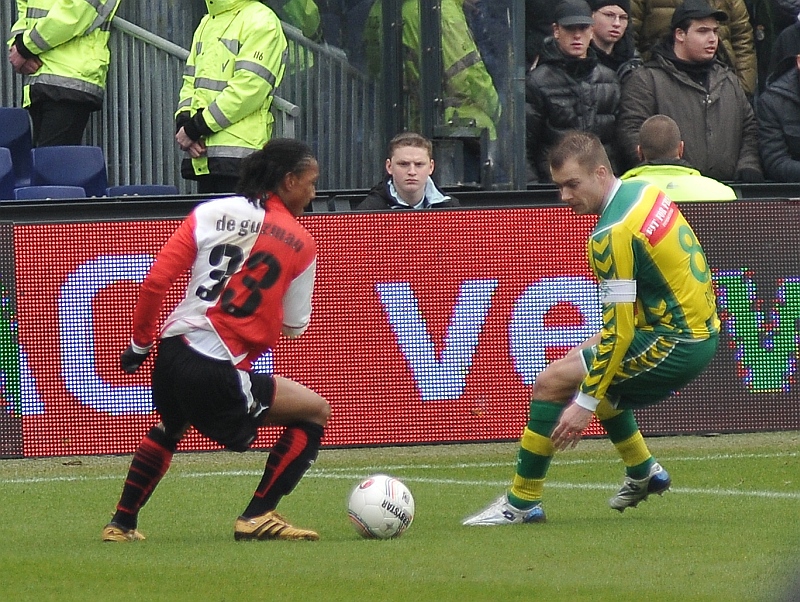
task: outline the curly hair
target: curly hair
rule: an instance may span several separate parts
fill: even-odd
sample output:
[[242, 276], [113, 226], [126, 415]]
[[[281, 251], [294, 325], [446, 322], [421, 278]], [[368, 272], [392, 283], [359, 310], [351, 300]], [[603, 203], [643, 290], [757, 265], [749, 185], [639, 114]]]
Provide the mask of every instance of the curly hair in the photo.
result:
[[301, 141], [287, 138], [275, 138], [266, 143], [262, 149], [251, 154], [242, 161], [235, 193], [245, 197], [253, 203], [257, 205], [261, 204], [263, 196], [268, 192], [277, 192], [277, 188], [287, 174], [292, 173], [301, 173], [310, 167], [316, 159], [312, 150], [308, 145]]

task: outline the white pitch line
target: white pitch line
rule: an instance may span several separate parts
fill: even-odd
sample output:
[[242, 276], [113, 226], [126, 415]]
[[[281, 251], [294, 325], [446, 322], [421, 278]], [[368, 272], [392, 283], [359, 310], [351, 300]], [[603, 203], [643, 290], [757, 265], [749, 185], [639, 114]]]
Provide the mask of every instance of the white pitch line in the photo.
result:
[[[800, 492], [786, 492], [708, 488], [687, 488], [673, 487], [669, 491], [680, 494], [711, 495], [726, 497], [751, 497], [775, 499], [800, 500]], [[471, 480], [402, 476], [402, 480], [412, 483], [423, 483], [445, 485], [500, 488], [507, 487], [510, 481], [480, 480]], [[0, 480], [0, 485], [11, 484], [30, 484], [60, 482], [85, 482], [115, 480], [123, 480], [123, 475], [99, 475], [91, 477], [82, 476], [70, 477], [37, 477]], [[306, 478], [336, 479], [356, 482], [370, 474], [370, 469], [347, 473], [328, 469], [312, 469], [307, 473]], [[171, 477], [190, 478], [261, 476], [263, 471], [243, 470], [231, 471], [184, 473], [178, 472], [172, 473]], [[575, 483], [552, 481], [547, 484], [547, 488], [606, 491], [618, 489], [618, 484], [596, 483]], [[437, 468], [449, 468], [444, 465]], [[389, 472], [384, 466], [383, 471]]]
[[[514, 461], [510, 460], [506, 462], [484, 462], [462, 463], [445, 465], [429, 464], [418, 464], [378, 465], [366, 466], [363, 470], [384, 471], [390, 471], [420, 469], [459, 469], [480, 468], [513, 467]], [[800, 457], [800, 452], [776, 452], [765, 454], [717, 454], [709, 456], [673, 457], [657, 455], [662, 463], [708, 461], [717, 461], [747, 459], [794, 458]], [[575, 460], [561, 459], [556, 458], [552, 461], [551, 465], [582, 465], [605, 464], [615, 460], [612, 458], [574, 459]], [[325, 469], [332, 471], [343, 471], [352, 470], [352, 468], [342, 468], [338, 469]]]
[[[676, 493], [700, 494], [725, 496], [756, 497], [774, 499], [781, 499], [800, 500], [800, 492], [780, 492], [743, 490], [712, 488], [673, 488], [668, 491]], [[422, 478], [410, 476], [402, 476], [402, 480], [411, 483], [423, 483], [466, 486], [508, 487], [511, 479], [502, 481], [445, 479], [437, 478]], [[545, 485], [549, 488], [590, 490], [618, 490], [618, 484], [591, 483], [567, 483], [555, 481], [549, 482]], [[313, 473], [309, 472], [307, 477], [339, 479], [344, 478], [356, 480], [364, 478], [366, 473], [348, 474], [330, 474], [321, 471]]]
[[[352, 478], [364, 477], [369, 474], [380, 472], [394, 472], [406, 470], [441, 470], [506, 467], [512, 469], [515, 463], [510, 460], [506, 462], [482, 462], [447, 464], [396, 464], [366, 465], [357, 469], [363, 473]], [[776, 452], [761, 454], [718, 454], [707, 456], [672, 457], [659, 455], [659, 460], [665, 463], [705, 461], [717, 461], [747, 459], [791, 458], [800, 457], [799, 452]], [[121, 479], [125, 477], [107, 475], [91, 477], [27, 477], [0, 479], [0, 484], [16, 484], [58, 482], [69, 482], [89, 480], [106, 480]], [[180, 473], [174, 472], [169, 474], [192, 478], [215, 476], [260, 476], [262, 472], [241, 470], [235, 471]], [[571, 460], [555, 458], [551, 464], [555, 466], [606, 464], [614, 458], [579, 459]], [[340, 473], [353, 470], [352, 466], [344, 468], [311, 468], [315, 472]]]

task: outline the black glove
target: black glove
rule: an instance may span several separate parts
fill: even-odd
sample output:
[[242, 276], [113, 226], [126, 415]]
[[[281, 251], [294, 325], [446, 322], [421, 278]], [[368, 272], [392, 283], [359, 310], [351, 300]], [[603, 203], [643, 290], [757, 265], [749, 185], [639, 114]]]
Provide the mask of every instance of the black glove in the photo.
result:
[[22, 41], [23, 36], [22, 32], [15, 37], [14, 45], [17, 47], [17, 52], [23, 56], [26, 59], [36, 58], [36, 55], [31, 52], [24, 44]]
[[200, 140], [203, 137], [207, 137], [213, 134], [210, 128], [206, 124], [203, 118], [203, 109], [199, 109], [194, 116], [183, 124], [184, 131], [189, 138], [194, 141]]
[[141, 365], [147, 358], [150, 352], [149, 350], [143, 354], [134, 350], [132, 345], [129, 345], [127, 349], [123, 351], [120, 357], [120, 363], [122, 370], [129, 374], [135, 373]]
[[183, 111], [178, 113], [175, 119], [175, 131], [176, 133], [183, 127], [191, 120], [190, 113], [187, 111]]
[[760, 170], [753, 168], [742, 168], [737, 171], [734, 180], [745, 183], [760, 183], [764, 182], [764, 176]]

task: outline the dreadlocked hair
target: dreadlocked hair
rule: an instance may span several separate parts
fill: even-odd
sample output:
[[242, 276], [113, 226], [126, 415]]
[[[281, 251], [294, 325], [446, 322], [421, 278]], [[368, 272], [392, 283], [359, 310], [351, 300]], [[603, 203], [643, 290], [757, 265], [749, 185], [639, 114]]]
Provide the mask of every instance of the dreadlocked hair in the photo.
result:
[[238, 180], [235, 190], [236, 194], [245, 197], [252, 203], [258, 206], [262, 205], [265, 194], [269, 192], [276, 192], [279, 185], [288, 173], [301, 173], [310, 167], [315, 160], [313, 152], [309, 146], [301, 141], [288, 138], [276, 138], [271, 140], [261, 149], [251, 154], [242, 161]]

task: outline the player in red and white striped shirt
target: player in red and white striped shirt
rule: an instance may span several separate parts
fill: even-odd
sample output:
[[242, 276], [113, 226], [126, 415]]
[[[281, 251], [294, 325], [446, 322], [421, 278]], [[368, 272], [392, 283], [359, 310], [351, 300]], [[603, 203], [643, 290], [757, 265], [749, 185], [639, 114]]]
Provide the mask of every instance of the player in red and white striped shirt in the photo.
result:
[[[315, 194], [319, 167], [309, 146], [292, 139], [274, 139], [245, 160], [235, 196], [217, 199], [199, 205], [163, 246], [143, 283], [133, 315], [133, 339], [121, 357], [122, 369], [131, 374], [145, 361], [156, 338], [160, 340], [152, 376], [153, 402], [162, 419], [142, 440], [135, 454], [113, 520], [103, 529], [103, 541], [133, 541], [145, 539], [137, 529], [138, 513], [168, 469], [177, 444], [190, 426], [232, 451], [245, 451], [254, 442], [260, 425], [282, 425], [286, 427], [268, 456], [264, 475], [250, 503], [234, 525], [235, 539], [319, 539], [315, 531], [293, 527], [274, 511], [281, 497], [292, 491], [316, 457], [331, 408], [325, 399], [303, 385], [279, 376], [250, 372], [252, 361], [277, 344], [280, 336], [299, 337], [309, 325], [316, 266], [316, 242], [296, 219]], [[158, 317], [168, 290], [188, 269], [191, 275], [185, 294], [156, 337]]]

